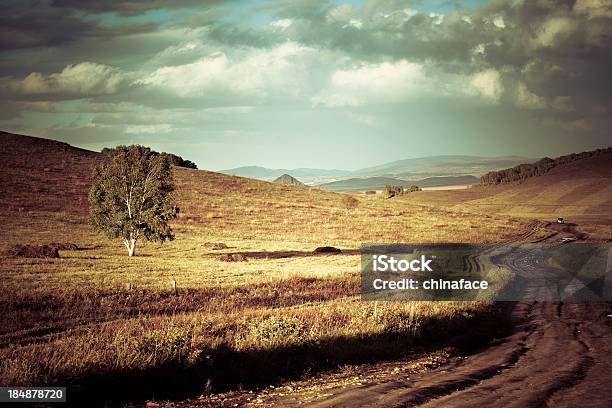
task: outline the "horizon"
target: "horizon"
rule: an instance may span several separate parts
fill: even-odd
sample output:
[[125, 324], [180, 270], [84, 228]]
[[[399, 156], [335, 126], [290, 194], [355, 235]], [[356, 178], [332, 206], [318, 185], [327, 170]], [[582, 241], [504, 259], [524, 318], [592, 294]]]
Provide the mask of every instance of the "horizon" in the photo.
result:
[[[470, 0], [456, 1], [277, 1], [263, 0], [215, 2], [119, 2], [100, 4], [88, 0], [80, 2], [8, 2], [1, 23], [11, 31], [10, 41], [0, 41], [0, 129], [58, 140], [91, 150], [136, 143], [184, 156], [202, 168], [221, 170], [253, 165], [277, 169], [312, 168], [353, 170], [404, 159], [448, 155], [551, 157], [609, 146], [610, 141], [612, 93], [604, 78], [612, 71], [611, 16], [605, 5], [590, 1], [562, 2], [558, 4]], [[52, 18], [58, 24], [44, 24]]]
[[[427, 156], [421, 156], [409, 157], [371, 164], [367, 166], [355, 168], [324, 168], [308, 166], [302, 167], [273, 167], [257, 164], [245, 164], [234, 167], [214, 169], [199, 165], [196, 161], [199, 170], [206, 170], [216, 172], [228, 172], [232, 170], [236, 170], [248, 168], [254, 168], [263, 169], [271, 171], [287, 171], [306, 170], [329, 171], [335, 171], [353, 173], [363, 170], [406, 161], [425, 159], [451, 157], [468, 157], [476, 159], [515, 159], [526, 160], [526, 163], [532, 163], [545, 157], [554, 158], [575, 153], [579, 153], [593, 150], [610, 148], [611, 146], [603, 145], [594, 149], [569, 151], [555, 155], [543, 155], [536, 157], [530, 157], [518, 155], [505, 155], [491, 156], [460, 154], [438, 154]], [[87, 150], [98, 153], [104, 148], [113, 148], [122, 144], [104, 146], [98, 149], [85, 146], [81, 146], [56, 138], [39, 136], [27, 134], [22, 134], [0, 129], [0, 132], [21, 136], [30, 137], [49, 140], [66, 143], [73, 147]], [[157, 151], [166, 153], [179, 154], [170, 150], [156, 149], [152, 146], [145, 143], [134, 143], [150, 147]], [[187, 160], [191, 160], [189, 156], [180, 156]], [[371, 178], [377, 176], [367, 176]]]

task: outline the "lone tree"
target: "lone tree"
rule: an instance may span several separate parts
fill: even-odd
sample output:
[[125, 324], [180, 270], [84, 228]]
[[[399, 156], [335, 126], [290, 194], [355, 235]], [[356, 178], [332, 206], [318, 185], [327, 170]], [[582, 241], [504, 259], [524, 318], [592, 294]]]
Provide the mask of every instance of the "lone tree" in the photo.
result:
[[121, 238], [128, 251], [129, 257], [134, 255], [137, 242], [142, 239], [149, 241], [162, 241], [175, 239], [168, 221], [176, 216], [178, 210], [174, 205], [172, 193], [174, 189], [170, 160], [168, 155], [154, 152], [150, 148], [138, 145], [131, 145], [102, 150], [102, 162], [94, 169], [93, 184], [89, 193], [90, 213], [91, 224], [96, 230], [104, 233], [110, 238]]

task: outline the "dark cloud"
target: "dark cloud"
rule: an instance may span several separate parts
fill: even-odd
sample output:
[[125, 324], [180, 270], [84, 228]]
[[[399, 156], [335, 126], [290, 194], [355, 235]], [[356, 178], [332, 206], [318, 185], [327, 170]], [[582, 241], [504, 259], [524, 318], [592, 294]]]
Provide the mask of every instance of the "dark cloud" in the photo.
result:
[[191, 7], [208, 3], [212, 4], [223, 2], [219, 0], [210, 0], [206, 1], [196, 0], [108, 0], [104, 1], [96, 0], [53, 0], [52, 7], [85, 11], [92, 13], [102, 13], [109, 12], [116, 13], [122, 16], [134, 16], [139, 15], [151, 10], [156, 10], [166, 8], [174, 8]]
[[50, 6], [48, 2], [38, 1], [29, 2], [10, 2], [4, 6], [0, 18], [0, 52], [8, 50], [47, 47], [57, 47], [91, 38], [103, 41], [110, 38], [145, 32], [151, 32], [157, 29], [159, 25], [154, 22], [139, 22], [128, 24], [119, 24], [111, 26], [103, 26], [98, 18], [83, 15], [70, 10]]

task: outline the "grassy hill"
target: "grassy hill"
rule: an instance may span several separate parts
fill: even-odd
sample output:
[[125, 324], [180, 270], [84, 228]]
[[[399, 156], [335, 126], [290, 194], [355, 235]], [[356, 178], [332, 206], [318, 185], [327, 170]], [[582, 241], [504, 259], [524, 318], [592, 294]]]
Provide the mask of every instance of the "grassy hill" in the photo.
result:
[[579, 221], [606, 225], [612, 222], [612, 152], [556, 166], [543, 175], [531, 177], [523, 181], [489, 186], [476, 186], [467, 190], [450, 192], [438, 191], [421, 192], [411, 195], [411, 202], [437, 206], [444, 205], [457, 210], [502, 214], [512, 216], [546, 219], [555, 219], [559, 216]]
[[295, 178], [288, 174], [284, 174], [274, 180], [273, 182], [279, 184], [294, 186], [304, 186], [304, 184]]

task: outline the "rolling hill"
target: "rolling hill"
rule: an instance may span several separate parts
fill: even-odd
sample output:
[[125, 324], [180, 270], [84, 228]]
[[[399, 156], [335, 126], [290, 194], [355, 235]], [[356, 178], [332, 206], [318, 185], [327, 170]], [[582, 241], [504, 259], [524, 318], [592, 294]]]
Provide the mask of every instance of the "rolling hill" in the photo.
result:
[[443, 205], [452, 208], [476, 212], [495, 213], [513, 216], [554, 219], [558, 216], [576, 220], [607, 224], [612, 222], [612, 152], [596, 155], [556, 166], [543, 175], [530, 177], [524, 180], [494, 185], [483, 185], [460, 191], [427, 191], [411, 194], [410, 201], [436, 206]]
[[[180, 211], [176, 223], [178, 229], [203, 228], [206, 232], [206, 241], [220, 235], [225, 240], [250, 238], [263, 242], [254, 245], [279, 245], [285, 248], [293, 242], [297, 247], [326, 244], [358, 247], [360, 242], [390, 242], [396, 240], [408, 240], [420, 231], [426, 231], [428, 239], [446, 241], [453, 237], [459, 236], [476, 241], [514, 234], [521, 224], [500, 218], [486, 228], [476, 230], [470, 229], [467, 215], [458, 215], [443, 209], [429, 210], [400, 201], [382, 200], [377, 197], [358, 196], [357, 207], [347, 212], [346, 195], [320, 189], [285, 185], [202, 170], [175, 167], [175, 194]], [[100, 245], [101, 237], [95, 234], [87, 224], [88, 208], [88, 194], [93, 166], [97, 163], [99, 153], [76, 148], [67, 144], [40, 138], [2, 133], [0, 137], [0, 219], [7, 231], [1, 241], [4, 246], [14, 243], [26, 243], [73, 242], [75, 234], [86, 238], [85, 244]], [[436, 213], [436, 220], [451, 226], [438, 230], [431, 230], [431, 213]], [[31, 231], [35, 241], [24, 241], [25, 230]], [[120, 247], [115, 241], [105, 244]], [[188, 240], [189, 234], [182, 234]]]
[[456, 175], [463, 175], [467, 174], [478, 176], [489, 171], [513, 166], [531, 160], [525, 157], [515, 156], [489, 157], [457, 155], [443, 155], [441, 156], [434, 156], [401, 160], [359, 170], [353, 173], [361, 176], [376, 175], [386, 175], [394, 177], [418, 177]]
[[273, 181], [275, 183], [284, 185], [297, 186], [304, 186], [304, 184], [295, 178], [288, 174], [284, 174], [279, 177]]

